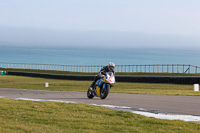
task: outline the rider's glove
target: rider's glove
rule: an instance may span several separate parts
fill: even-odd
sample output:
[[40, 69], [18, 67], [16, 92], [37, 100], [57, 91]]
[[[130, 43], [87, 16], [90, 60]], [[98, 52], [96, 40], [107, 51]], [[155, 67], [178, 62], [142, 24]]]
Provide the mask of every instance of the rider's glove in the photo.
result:
[[104, 75], [100, 75], [101, 78], [104, 78]]

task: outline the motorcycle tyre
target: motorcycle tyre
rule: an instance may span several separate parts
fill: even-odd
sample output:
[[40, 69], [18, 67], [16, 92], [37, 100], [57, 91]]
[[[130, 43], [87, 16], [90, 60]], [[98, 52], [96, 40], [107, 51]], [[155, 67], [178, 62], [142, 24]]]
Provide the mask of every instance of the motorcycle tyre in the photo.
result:
[[95, 96], [91, 93], [91, 90], [89, 88], [87, 92], [87, 96], [90, 100], [91, 99]]
[[101, 89], [100, 99], [101, 97], [101, 99], [105, 99], [108, 95], [109, 94], [110, 86], [108, 85], [105, 90], [104, 95], [102, 95], [102, 90], [104, 89]]

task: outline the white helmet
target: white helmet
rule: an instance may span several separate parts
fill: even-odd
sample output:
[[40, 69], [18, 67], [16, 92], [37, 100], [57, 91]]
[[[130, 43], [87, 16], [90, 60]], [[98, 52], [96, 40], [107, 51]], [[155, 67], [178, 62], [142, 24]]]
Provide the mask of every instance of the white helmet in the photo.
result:
[[115, 68], [115, 64], [112, 62], [111, 61], [108, 65], [109, 70], [113, 70]]

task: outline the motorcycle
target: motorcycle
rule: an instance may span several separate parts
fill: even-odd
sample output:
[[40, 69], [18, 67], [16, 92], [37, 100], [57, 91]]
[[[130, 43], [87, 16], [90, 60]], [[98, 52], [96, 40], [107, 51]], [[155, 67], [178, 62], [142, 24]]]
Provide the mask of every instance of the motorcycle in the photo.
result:
[[103, 77], [98, 80], [97, 81], [95, 84], [95, 85], [93, 89], [90, 87], [87, 92], [87, 97], [90, 99], [92, 99], [94, 96], [99, 97], [102, 99], [105, 99], [108, 95], [111, 88], [116, 82], [115, 81], [115, 77], [113, 73], [114, 72], [106, 72], [108, 73], [104, 73], [106, 74], [101, 76]]

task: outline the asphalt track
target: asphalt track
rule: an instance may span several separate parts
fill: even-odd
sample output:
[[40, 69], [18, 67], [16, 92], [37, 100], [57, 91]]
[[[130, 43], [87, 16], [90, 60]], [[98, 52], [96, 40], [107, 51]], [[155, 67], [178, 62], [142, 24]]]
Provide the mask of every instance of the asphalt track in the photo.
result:
[[82, 103], [103, 105], [107, 105], [122, 106], [130, 107], [133, 109], [145, 109], [151, 112], [151, 111], [156, 112], [162, 112], [180, 114], [192, 115], [196, 116], [200, 116], [200, 96], [182, 96], [160, 95], [156, 95], [136, 94], [132, 94], [114, 93], [110, 93], [106, 99], [102, 100], [100, 98], [96, 97], [92, 99], [88, 99], [86, 95], [86, 92], [76, 92], [54, 91], [32, 90], [19, 89], [1, 88], [0, 89], [0, 96], [2, 96], [12, 98], [28, 98], [35, 99], [52, 100], [73, 101], [71, 102]]

